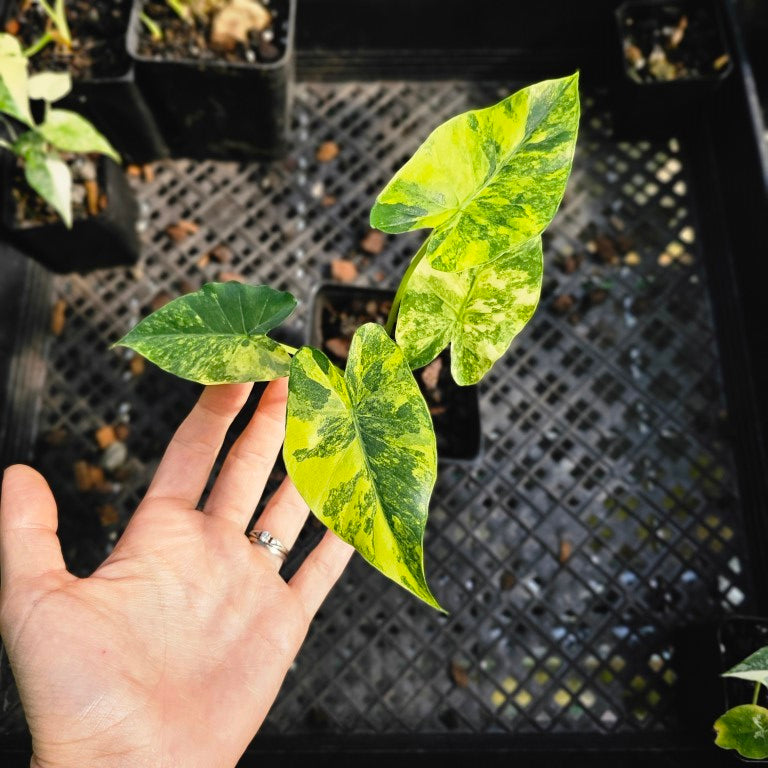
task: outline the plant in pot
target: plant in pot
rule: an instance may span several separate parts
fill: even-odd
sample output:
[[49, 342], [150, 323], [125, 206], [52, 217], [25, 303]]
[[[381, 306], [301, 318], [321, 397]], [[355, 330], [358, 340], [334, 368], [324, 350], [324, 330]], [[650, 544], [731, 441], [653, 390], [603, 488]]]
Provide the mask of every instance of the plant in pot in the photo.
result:
[[7, 3], [0, 15], [6, 31], [17, 36], [31, 62], [32, 71], [66, 71], [71, 75], [73, 87], [63, 100], [61, 105], [85, 116], [104, 134], [110, 136], [111, 142], [127, 162], [144, 163], [167, 155], [167, 150], [151, 113], [135, 81], [132, 63], [126, 51], [126, 36], [132, 0], [18, 0]]
[[615, 86], [615, 112], [619, 130], [634, 135], [665, 137], [683, 128], [696, 125], [699, 113], [714, 90], [733, 68], [717, 0], [627, 0], [616, 9], [615, 16], [617, 35], [617, 78]]
[[429, 502], [437, 471], [436, 439], [430, 414], [412, 371], [428, 365], [450, 346], [450, 374], [460, 387], [479, 383], [534, 314], [541, 290], [543, 263], [541, 235], [560, 205], [572, 164], [579, 119], [578, 75], [524, 87], [494, 106], [462, 113], [436, 128], [379, 195], [371, 212], [371, 225], [391, 234], [423, 228], [432, 230], [406, 270], [384, 323], [365, 323], [354, 331], [343, 372], [322, 350], [306, 345], [297, 350], [267, 336], [293, 311], [295, 297], [264, 285], [214, 283], [174, 300], [147, 317], [118, 342], [174, 374], [203, 384], [260, 381], [289, 376], [284, 461], [289, 475], [315, 515], [376, 568], [433, 607], [440, 608], [426, 581], [422, 547]]
[[286, 145], [293, 71], [293, 30], [296, 0], [272, 0], [268, 7], [257, 0], [135, 0], [129, 29], [128, 50], [134, 61], [141, 88], [150, 104], [173, 156], [200, 158], [272, 158], [282, 153]]
[[72, 81], [67, 73], [39, 73], [29, 76], [27, 60], [16, 37], [0, 32], [0, 116], [4, 128], [0, 148], [6, 160], [3, 165], [2, 218], [4, 237], [53, 271], [63, 272], [134, 263], [140, 254], [136, 230], [137, 206], [119, 165], [119, 156], [108, 140], [87, 120], [75, 112], [50, 106], [70, 91]]

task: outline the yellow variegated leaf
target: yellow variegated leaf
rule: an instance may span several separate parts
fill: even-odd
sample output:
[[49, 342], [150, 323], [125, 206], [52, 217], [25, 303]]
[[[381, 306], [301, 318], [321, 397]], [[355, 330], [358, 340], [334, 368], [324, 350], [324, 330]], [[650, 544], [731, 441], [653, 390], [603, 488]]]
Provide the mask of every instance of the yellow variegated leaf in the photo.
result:
[[436, 478], [436, 444], [431, 418], [417, 384], [399, 348], [378, 324], [365, 324], [358, 329], [352, 341], [345, 374], [335, 367], [321, 351], [308, 347], [301, 348], [291, 363], [284, 459], [290, 477], [316, 516], [341, 538], [352, 544], [369, 563], [436, 609], [440, 607], [426, 583], [423, 561], [423, 539], [430, 497]]
[[459, 272], [442, 272], [431, 267], [426, 259], [422, 259], [411, 275], [401, 302], [396, 329], [397, 341], [413, 369], [429, 364], [446, 346], [451, 345], [451, 369], [454, 380], [461, 385], [470, 385], [479, 382], [531, 318], [538, 303], [542, 285], [543, 259], [541, 237], [536, 237], [497, 259], [481, 266]]
[[572, 164], [579, 119], [578, 74], [568, 77], [540, 82], [521, 90], [493, 106], [460, 114], [436, 128], [381, 192], [371, 212], [371, 226], [393, 233], [428, 227], [434, 228], [425, 253], [435, 270], [460, 271], [492, 261], [514, 247], [540, 234], [552, 219], [562, 199]]

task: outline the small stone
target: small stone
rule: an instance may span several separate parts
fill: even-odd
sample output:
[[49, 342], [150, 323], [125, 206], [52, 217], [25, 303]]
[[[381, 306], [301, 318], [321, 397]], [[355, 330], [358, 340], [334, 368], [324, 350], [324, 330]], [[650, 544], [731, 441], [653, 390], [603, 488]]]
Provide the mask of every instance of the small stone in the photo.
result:
[[314, 199], [323, 200], [325, 193], [325, 185], [321, 180], [317, 180], [319, 181], [314, 182], [310, 188], [310, 194]]
[[50, 327], [52, 335], [59, 337], [63, 332], [66, 322], [66, 311], [68, 307], [67, 302], [63, 299], [58, 299], [54, 304], [52, 310]]
[[130, 425], [124, 422], [116, 424], [114, 428], [115, 435], [117, 439], [124, 442], [129, 437], [130, 433]]
[[74, 183], [71, 188], [71, 199], [73, 206], [85, 206], [87, 194], [85, 186], [79, 183]]
[[508, 591], [514, 588], [517, 582], [516, 577], [514, 573], [508, 570], [504, 570], [501, 575], [499, 583], [501, 591]]
[[350, 347], [350, 339], [342, 337], [335, 337], [326, 340], [324, 344], [327, 350], [338, 358], [346, 360], [348, 356]]
[[258, 54], [261, 61], [268, 63], [278, 61], [282, 55], [282, 52], [280, 48], [272, 42], [262, 37], [258, 44]]
[[333, 259], [331, 263], [331, 274], [334, 279], [344, 283], [351, 283], [358, 277], [358, 271], [356, 265], [351, 261], [343, 259]]
[[552, 303], [552, 308], [555, 313], [563, 315], [572, 309], [575, 303], [574, 297], [569, 294], [562, 294], [556, 297], [555, 297]]
[[164, 290], [161, 290], [155, 295], [151, 301], [150, 306], [152, 311], [156, 311], [163, 307], [170, 302], [173, 298], [169, 292]]
[[125, 462], [128, 457], [128, 449], [126, 445], [119, 441], [115, 441], [104, 450], [101, 457], [101, 465], [105, 471], [111, 472], [118, 468]]
[[438, 357], [421, 370], [421, 378], [425, 386], [429, 390], [433, 390], [437, 388], [440, 375], [443, 365], [442, 359]]
[[99, 447], [103, 450], [116, 441], [117, 437], [115, 433], [115, 429], [109, 425], [105, 425], [96, 430], [94, 434], [95, 439]]
[[217, 280], [220, 282], [234, 282], [245, 283], [246, 279], [238, 273], [233, 271], [221, 271], [217, 276]]
[[382, 252], [386, 244], [386, 234], [376, 229], [369, 229], [366, 234], [360, 242], [360, 247], [367, 253], [377, 255]]
[[625, 255], [624, 260], [625, 264], [629, 266], [637, 266], [641, 263], [641, 259], [639, 255], [636, 251], [630, 251]]
[[331, 161], [339, 155], [340, 151], [339, 145], [334, 141], [324, 141], [317, 149], [316, 154], [316, 160], [321, 163], [326, 163]]
[[671, 265], [673, 261], [672, 255], [664, 251], [658, 258], [658, 262], [659, 266], [667, 267]]
[[209, 251], [210, 258], [221, 264], [228, 264], [232, 259], [232, 252], [225, 244], [221, 243]]
[[145, 371], [146, 365], [145, 361], [143, 357], [139, 355], [135, 355], [135, 356], [131, 358], [129, 366], [131, 374], [135, 377], [142, 375]]
[[181, 242], [191, 235], [196, 233], [199, 229], [199, 225], [193, 221], [182, 219], [166, 228], [166, 233], [176, 242]]
[[117, 524], [119, 520], [119, 515], [116, 508], [111, 503], [98, 507], [97, 512], [101, 525], [107, 527]]
[[229, 0], [229, 2], [214, 15], [211, 24], [210, 42], [212, 47], [224, 51], [232, 51], [238, 43], [247, 44], [249, 35], [252, 30], [260, 31], [268, 27], [272, 21], [272, 15], [258, 0]]
[[377, 302], [373, 300], [371, 300], [366, 303], [365, 308], [366, 313], [371, 320], [375, 321], [379, 313], [379, 306]]
[[452, 661], [450, 665], [450, 674], [451, 678], [456, 685], [461, 688], [466, 688], [469, 683], [469, 675], [466, 667], [458, 662]]

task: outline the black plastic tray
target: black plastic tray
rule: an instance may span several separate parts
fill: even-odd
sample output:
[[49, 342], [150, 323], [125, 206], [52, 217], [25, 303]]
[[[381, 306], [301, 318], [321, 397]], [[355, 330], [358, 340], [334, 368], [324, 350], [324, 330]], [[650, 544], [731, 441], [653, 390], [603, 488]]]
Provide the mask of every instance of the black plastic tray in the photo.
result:
[[[768, 613], [766, 410], [760, 395], [768, 389], [762, 289], [752, 266], [766, 246], [758, 227], [768, 214], [761, 113], [729, 2], [721, 4], [734, 65], [694, 129], [679, 135], [679, 148], [640, 142], [599, 143], [617, 60], [611, 31], [617, 2], [542, 2], [531, 8], [447, 2], [395, 3], [302, 0], [297, 11], [297, 72], [303, 83], [295, 129], [301, 151], [293, 164], [264, 169], [189, 165], [164, 168], [142, 198], [155, 204], [143, 265], [155, 283], [136, 285], [119, 275], [91, 283], [59, 285], [57, 294], [75, 297], [70, 340], [112, 337], [147, 309], [156, 285], [168, 286], [193, 273], [200, 254], [221, 239], [233, 248], [249, 278], [305, 294], [326, 276], [327, 261], [354, 246], [360, 210], [436, 119], [463, 103], [471, 82], [478, 81], [477, 99], [493, 100], [485, 79], [512, 85], [581, 68], [586, 101], [581, 151], [590, 168], [578, 171], [544, 253], [564, 256], [584, 248], [591, 222], [579, 219], [582, 210], [605, 225], [622, 216], [647, 244], [693, 219], [701, 270], [679, 271], [645, 295], [646, 316], [621, 349], [612, 347], [616, 313], [593, 308], [597, 320], [572, 326], [552, 313], [553, 296], [579, 284], [551, 262], [540, 310], [484, 387], [481, 410], [489, 442], [486, 463], [476, 471], [454, 468], [441, 476], [428, 532], [428, 570], [434, 568], [453, 615], [444, 624], [419, 610], [354, 562], [319, 618], [271, 717], [242, 760], [242, 765], [333, 764], [482, 760], [491, 765], [678, 766], [733, 765], [737, 758], [712, 746], [711, 726], [721, 702], [715, 627], [700, 618], [730, 610], [726, 593], [681, 595], [680, 576], [688, 564], [700, 569], [700, 555], [719, 569], [737, 555], [744, 566], [732, 585], [746, 590], [751, 613]], [[600, 646], [579, 650], [581, 620], [619, 630], [623, 616], [642, 627], [646, 613], [668, 629], [677, 660], [669, 666], [679, 681], [658, 719], [617, 730], [594, 720], [570, 718], [550, 709], [550, 725], [504, 729], [501, 712], [479, 728], [482, 706], [473, 684], [505, 685], [492, 668], [473, 666], [470, 689], [452, 686], [446, 669], [459, 648], [480, 658], [507, 635], [512, 652], [556, 648], [577, 667], [591, 653], [600, 660]], [[598, 569], [589, 543], [601, 536], [625, 537], [607, 550], [630, 560], [635, 528], [611, 524], [614, 512], [643, 527], [645, 509], [596, 507], [596, 520], [590, 523], [590, 503], [605, 492], [653, 481], [648, 470], [668, 470], [674, 478], [702, 435], [728, 446], [739, 489], [715, 482], [714, 509], [738, 523], [738, 531], [703, 524], [706, 552], [685, 554], [698, 529], [675, 524], [640, 546], [649, 564], [640, 581], [599, 592], [589, 580]], [[91, 407], [134, 394], [147, 410], [139, 420], [143, 452], [150, 458], [166, 436], [158, 425], [182, 414], [193, 393], [148, 372], [136, 387], [121, 383], [121, 367], [111, 358], [96, 382], [72, 360], [57, 355], [43, 403], [47, 427], [93, 418], [81, 408], [64, 413], [58, 403], [67, 379]], [[430, 679], [442, 696], [422, 709], [427, 728], [395, 719], [410, 701], [399, 701], [382, 664], [400, 658], [404, 678]], [[515, 550], [530, 569], [511, 590], [535, 590], [543, 568], [560, 589], [517, 602], [498, 592], [493, 545]], [[672, 160], [685, 165], [687, 187], [675, 193], [672, 182], [660, 182], [677, 199], [660, 234], [641, 203], [645, 184]], [[617, 673], [628, 696], [660, 678], [633, 649], [646, 647], [640, 631], [615, 643], [627, 668]], [[329, 692], [338, 696], [332, 729], [319, 709], [308, 724], [289, 718], [300, 696], [322, 698]], [[386, 284], [393, 288], [418, 239], [403, 234], [388, 242]], [[175, 216], [199, 214], [205, 226], [180, 247], [167, 243], [162, 230]], [[338, 164], [326, 172], [314, 166], [310, 142], [332, 138], [343, 144]], [[643, 421], [637, 404], [659, 395], [647, 440], [605, 428]], [[588, 593], [592, 614], [574, 612], [562, 641], [551, 639], [552, 615], [581, 607], [570, 584]], [[526, 677], [537, 714], [570, 679], [555, 673], [546, 684]], [[630, 381], [635, 347], [641, 355], [658, 350], [647, 387]], [[570, 518], [578, 535], [568, 560], [553, 520]], [[370, 725], [341, 717], [368, 696]], [[338, 202], [325, 211], [311, 188], [318, 177]], [[619, 294], [634, 291], [633, 272], [611, 271]], [[662, 436], [659, 428], [666, 420], [690, 426], [690, 433]], [[453, 707], [460, 727], [448, 731], [439, 716]], [[721, 425], [717, 414], [721, 383], [730, 418]], [[708, 488], [716, 477], [705, 471], [703, 480], [688, 479], [688, 489]], [[360, 262], [362, 279], [375, 280], [377, 265]], [[94, 295], [101, 297], [92, 314], [76, 304]], [[317, 690], [301, 691], [296, 674], [306, 673]], [[299, 194], [287, 180], [304, 174], [307, 184]], [[507, 529], [490, 528], [501, 505]], [[62, 536], [72, 544], [72, 521], [63, 518]], [[675, 729], [665, 727], [665, 714], [680, 710]], [[571, 486], [560, 485], [565, 450]], [[390, 707], [392, 721], [381, 729], [381, 705]], [[669, 487], [675, 512], [685, 514], [685, 506]], [[687, 371], [683, 392], [675, 389], [678, 371]], [[581, 203], [596, 199], [605, 205], [599, 211]], [[25, 761], [23, 742], [15, 752], [19, 765]], [[313, 542], [310, 530], [299, 543], [305, 549]], [[433, 87], [424, 80], [459, 81]], [[306, 305], [297, 312], [297, 323], [306, 319]], [[136, 487], [120, 501], [130, 506]], [[666, 584], [649, 576], [670, 573]], [[379, 151], [388, 166], [374, 166]]]

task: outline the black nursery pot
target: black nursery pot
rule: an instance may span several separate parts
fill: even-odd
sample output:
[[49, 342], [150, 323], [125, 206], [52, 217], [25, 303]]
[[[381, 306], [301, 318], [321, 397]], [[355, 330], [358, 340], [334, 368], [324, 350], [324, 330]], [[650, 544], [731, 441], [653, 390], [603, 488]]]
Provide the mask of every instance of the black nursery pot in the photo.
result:
[[[456, 384], [450, 375], [450, 352], [446, 349], [441, 353], [442, 365], [437, 386], [441, 394], [439, 402], [435, 401], [433, 394], [427, 389], [418, 370], [414, 374], [432, 415], [436, 438], [438, 456], [441, 461], [455, 463], [473, 462], [481, 455], [481, 437], [478, 386], [463, 387]], [[374, 322], [382, 318], [371, 317], [365, 306], [372, 302], [392, 301], [395, 293], [390, 290], [333, 284], [325, 284], [317, 288], [311, 301], [309, 328], [307, 343], [322, 350], [338, 367], [345, 368], [346, 360], [327, 347], [327, 339], [342, 336], [350, 340], [356, 326], [368, 322]], [[355, 324], [349, 323], [341, 330], [336, 326], [334, 316], [341, 312], [350, 313], [361, 320]]]
[[[66, 108], [77, 112], [92, 122], [101, 133], [105, 135], [125, 162], [142, 164], [168, 156], [168, 150], [151, 112], [136, 82], [133, 64], [128, 59], [125, 71], [113, 76], [88, 79], [73, 79], [72, 90], [66, 97], [56, 103], [57, 108]], [[19, 4], [12, 2], [0, 10], [0, 22], [5, 23]], [[125, 41], [120, 40], [119, 44], [124, 47]]]
[[[612, 91], [615, 125], [619, 136], [633, 138], [667, 138], [695, 126], [710, 97], [732, 70], [731, 57], [718, 0], [627, 0], [615, 10], [616, 52], [617, 63]], [[679, 47], [696, 65], [696, 71], [671, 80], [655, 80], [638, 82], [631, 74], [633, 68], [625, 53], [625, 42], [629, 39], [648, 38], [650, 30], [661, 30], [684, 15], [690, 20]], [[726, 63], [717, 70], [713, 62], [726, 55]], [[648, 45], [642, 53], [647, 59]]]
[[164, 60], [141, 55], [139, 51], [140, 13], [144, 0], [134, 0], [127, 41], [129, 54], [134, 61], [139, 85], [149, 103], [172, 156], [199, 159], [271, 159], [284, 154], [287, 144], [294, 64], [293, 40], [296, 0], [289, 0], [285, 49], [281, 58], [275, 62], [234, 63], [222, 61]]
[[26, 254], [55, 273], [87, 272], [95, 269], [133, 265], [140, 255], [140, 244], [136, 228], [138, 205], [121, 168], [109, 158], [102, 157], [99, 161], [99, 181], [101, 189], [107, 197], [107, 207], [97, 215], [74, 221], [70, 230], [61, 222], [23, 228], [16, 223], [11, 183], [13, 167], [6, 163], [3, 169], [3, 191], [2, 208], [3, 228], [2, 237]]

